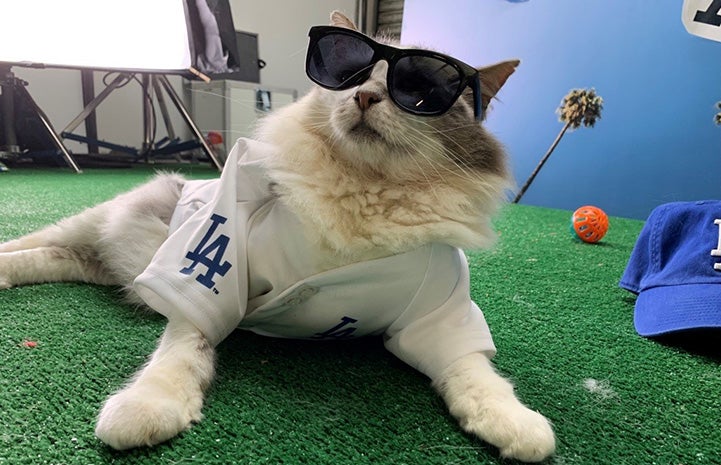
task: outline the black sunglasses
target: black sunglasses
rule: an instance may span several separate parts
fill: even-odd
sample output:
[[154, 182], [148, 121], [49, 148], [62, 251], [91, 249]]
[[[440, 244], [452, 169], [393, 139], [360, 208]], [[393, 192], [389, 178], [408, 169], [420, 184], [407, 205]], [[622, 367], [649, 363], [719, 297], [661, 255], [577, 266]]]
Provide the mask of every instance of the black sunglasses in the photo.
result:
[[330, 26], [314, 26], [309, 32], [310, 41], [306, 58], [306, 73], [313, 82], [329, 90], [344, 90], [361, 84], [368, 79], [375, 64], [382, 59], [388, 63], [387, 86], [390, 98], [401, 109], [412, 114], [428, 116], [440, 115], [448, 111], [468, 85], [472, 88], [474, 100], [474, 116], [479, 121], [482, 117], [482, 105], [479, 73], [475, 68], [452, 57], [432, 51], [419, 49], [402, 49], [379, 43], [359, 32], [346, 28]]

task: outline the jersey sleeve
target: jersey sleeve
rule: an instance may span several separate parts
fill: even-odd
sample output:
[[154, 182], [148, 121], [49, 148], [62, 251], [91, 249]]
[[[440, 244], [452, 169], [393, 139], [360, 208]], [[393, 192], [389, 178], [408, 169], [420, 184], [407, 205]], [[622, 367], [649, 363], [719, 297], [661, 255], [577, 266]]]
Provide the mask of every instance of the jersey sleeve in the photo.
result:
[[247, 308], [248, 283], [246, 241], [248, 217], [268, 199], [259, 163], [262, 157], [263, 147], [240, 140], [229, 155], [224, 171], [210, 200], [198, 208], [175, 229], [157, 251], [148, 267], [134, 281], [133, 288], [146, 304], [168, 318], [179, 317], [187, 319], [201, 331], [211, 344], [217, 345], [236, 328], [244, 316]]
[[496, 351], [488, 326], [480, 309], [470, 298], [470, 281], [467, 261], [462, 251], [448, 246], [435, 244], [430, 258], [424, 280], [407, 309], [387, 330], [385, 344], [387, 349], [402, 360], [432, 379], [436, 379], [445, 368], [463, 356], [479, 351], [490, 357], [494, 356]]

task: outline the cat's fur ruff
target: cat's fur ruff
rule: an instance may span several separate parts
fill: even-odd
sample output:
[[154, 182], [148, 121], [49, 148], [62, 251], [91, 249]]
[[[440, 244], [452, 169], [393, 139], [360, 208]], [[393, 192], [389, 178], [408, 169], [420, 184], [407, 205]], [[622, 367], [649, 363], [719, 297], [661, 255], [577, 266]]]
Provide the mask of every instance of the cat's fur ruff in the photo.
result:
[[[385, 86], [385, 62], [379, 62], [370, 79], [357, 88], [335, 93], [318, 88], [295, 104], [278, 111], [263, 122], [257, 137], [278, 147], [279, 156], [270, 167], [277, 194], [315, 231], [324, 268], [403, 252], [433, 241], [474, 248], [489, 244], [493, 237], [489, 223], [509, 180], [502, 148], [473, 118], [471, 107], [462, 97], [446, 115], [430, 118], [405, 114], [392, 105]], [[146, 185], [37, 232], [0, 245], [0, 288], [48, 281], [81, 281], [129, 287], [134, 279], [145, 268], [167, 235], [168, 223], [185, 180], [176, 175], [160, 175]], [[96, 423], [96, 436], [116, 449], [156, 444], [169, 439], [201, 419], [202, 398], [214, 375], [214, 350], [194, 326], [177, 317], [171, 318], [155, 353], [129, 384], [106, 401]], [[509, 382], [496, 373], [487, 357], [477, 352], [457, 360], [432, 382], [464, 429], [498, 447], [502, 456], [537, 462], [553, 454], [555, 437], [546, 418], [519, 403]], [[484, 108], [510, 75], [519, 62], [510, 61], [482, 69]], [[334, 13], [331, 21], [337, 26], [354, 27], [342, 14]], [[138, 300], [131, 290], [129, 297]]]

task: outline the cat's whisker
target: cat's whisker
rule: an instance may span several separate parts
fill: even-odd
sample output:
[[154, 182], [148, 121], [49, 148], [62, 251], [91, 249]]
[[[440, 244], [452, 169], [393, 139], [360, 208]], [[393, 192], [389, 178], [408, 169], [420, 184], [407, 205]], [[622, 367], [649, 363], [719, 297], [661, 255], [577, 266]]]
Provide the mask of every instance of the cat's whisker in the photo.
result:
[[[416, 134], [430, 138], [430, 135], [437, 134], [443, 137], [450, 145], [454, 146], [456, 150], [466, 156], [465, 158], [470, 160], [474, 157], [467, 149], [454, 138], [446, 133], [458, 128], [452, 128], [445, 131], [438, 131], [425, 121], [418, 121], [422, 125], [432, 129], [428, 131], [413, 127], [412, 129]], [[441, 154], [445, 159], [450, 161], [458, 168], [465, 178], [472, 182], [482, 178], [482, 174], [473, 169], [469, 166], [461, 163], [462, 159], [456, 156], [453, 156], [453, 152], [446, 147], [443, 147], [444, 153]], [[456, 171], [446, 167], [448, 171], [458, 175]], [[459, 127], [470, 127], [471, 125], [465, 125]]]
[[[419, 169], [420, 172], [423, 176], [433, 196], [436, 200], [440, 201], [440, 196], [437, 190], [435, 183], [429, 178], [427, 173], [413, 155], [412, 153], [408, 153], [409, 157]], [[437, 173], [442, 179], [442, 175], [438, 172]], [[410, 149], [407, 150], [410, 152]]]
[[[434, 160], [424, 151], [419, 151], [429, 162], [433, 164], [433, 168], [443, 180], [443, 177], [438, 169], [439, 167], [450, 174], [461, 175], [467, 179], [472, 181], [479, 178], [479, 174], [468, 170], [457, 162], [452, 156], [449, 156], [448, 150], [444, 148], [437, 148], [437, 144], [433, 144], [429, 142], [424, 145], [431, 149], [439, 158], [439, 160], [449, 161], [455, 165], [459, 170], [454, 170], [439, 161]], [[414, 127], [410, 129], [414, 134], [420, 137], [421, 142], [425, 142], [427, 140], [432, 142], [432, 138], [424, 132]], [[407, 140], [411, 140], [410, 136], [406, 134]], [[418, 141], [418, 139], [413, 139], [413, 141]], [[422, 124], [427, 125], [424, 121]]]
[[429, 166], [441, 180], [445, 178], [438, 168], [445, 168], [426, 153], [426, 150], [417, 150], [416, 147], [420, 146], [427, 149], [432, 152], [437, 152], [437, 149], [430, 138], [422, 133], [417, 133], [422, 137], [419, 139], [412, 138], [408, 132], [399, 131], [397, 135], [403, 147], [407, 147], [406, 151], [409, 156], [416, 164], [430, 186], [434, 188], [433, 184], [423, 168], [415, 157], [419, 154], [427, 161]]
[[256, 108], [257, 101], [254, 99], [247, 99], [232, 98], [225, 95], [221, 93], [216, 92], [207, 90], [191, 89], [190, 92], [200, 95], [216, 97], [221, 100], [231, 102], [232, 104], [236, 104], [245, 108]]
[[464, 124], [451, 127], [444, 129], [435, 129], [431, 132], [439, 134], [443, 134], [463, 129], [471, 128], [475, 127], [479, 123], [473, 122], [472, 123]]

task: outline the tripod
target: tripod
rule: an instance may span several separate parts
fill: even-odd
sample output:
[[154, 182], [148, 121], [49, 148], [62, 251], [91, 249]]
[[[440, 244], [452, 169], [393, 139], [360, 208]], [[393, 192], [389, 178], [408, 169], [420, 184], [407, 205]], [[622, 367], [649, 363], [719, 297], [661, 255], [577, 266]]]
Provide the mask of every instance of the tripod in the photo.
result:
[[14, 159], [22, 153], [18, 143], [15, 125], [15, 120], [17, 107], [15, 97], [19, 96], [42, 124], [43, 128], [70, 167], [77, 173], [82, 172], [56, 132], [47, 116], [34, 100], [26, 88], [27, 82], [15, 77], [10, 65], [0, 63], [0, 87], [2, 91], [2, 107], [4, 144], [0, 144], [0, 158]]

